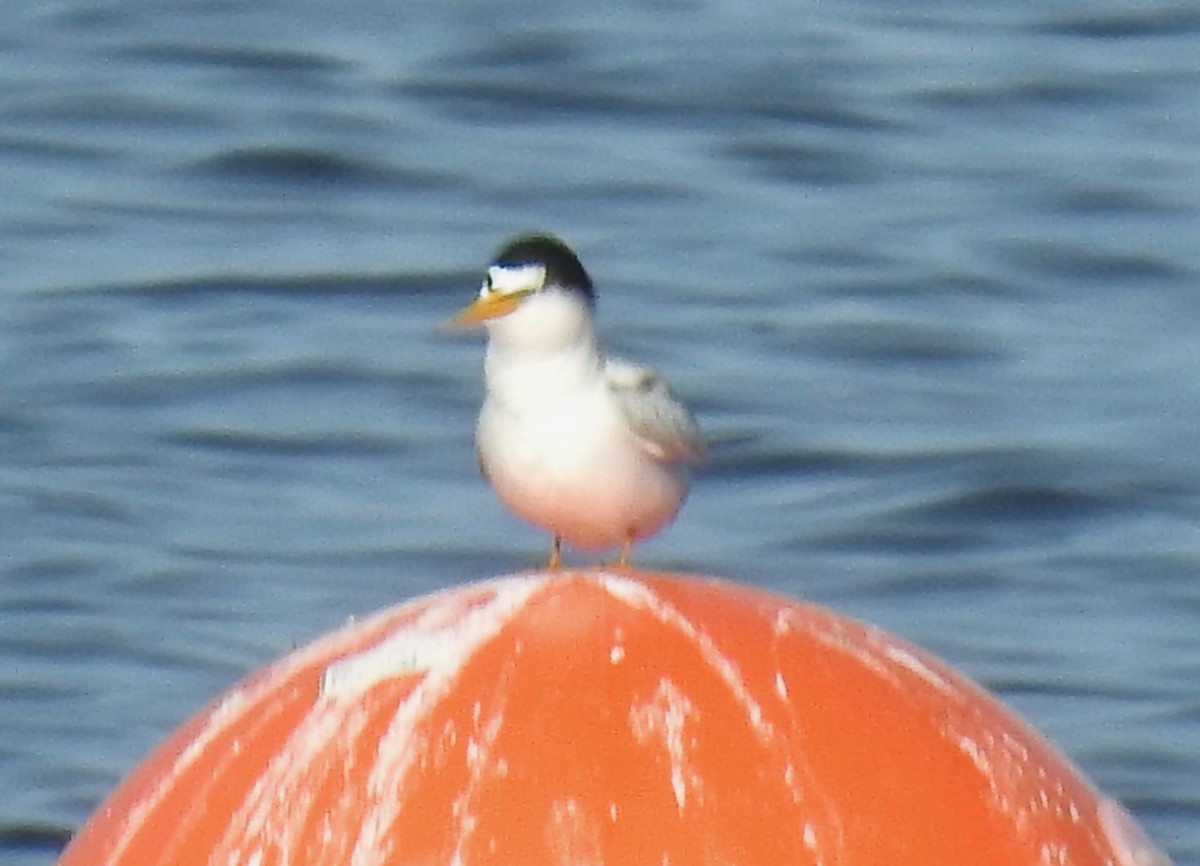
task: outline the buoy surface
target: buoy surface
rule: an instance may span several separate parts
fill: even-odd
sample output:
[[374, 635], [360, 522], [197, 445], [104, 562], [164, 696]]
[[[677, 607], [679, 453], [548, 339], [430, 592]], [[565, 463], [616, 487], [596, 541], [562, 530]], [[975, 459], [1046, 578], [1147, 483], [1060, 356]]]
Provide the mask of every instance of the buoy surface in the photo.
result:
[[993, 697], [921, 650], [868, 625], [764, 591], [694, 577], [596, 571], [539, 573], [501, 578], [424, 597], [347, 626], [285, 657], [237, 686], [182, 727], [127, 778], [82, 828], [59, 862], [64, 865], [373, 864], [841, 864], [847, 866], [1070, 864], [1077, 866], [1160, 866], [1167, 863], [1121, 807], [1101, 796], [1064, 757]]

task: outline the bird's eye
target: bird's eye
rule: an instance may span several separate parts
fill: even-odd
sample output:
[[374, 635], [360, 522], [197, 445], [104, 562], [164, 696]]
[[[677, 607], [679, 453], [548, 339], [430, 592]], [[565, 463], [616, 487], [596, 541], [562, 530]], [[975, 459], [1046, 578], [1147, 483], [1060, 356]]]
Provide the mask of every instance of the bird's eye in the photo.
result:
[[481, 297], [485, 297], [493, 293], [495, 289], [491, 275], [488, 274], [482, 284], [480, 291]]

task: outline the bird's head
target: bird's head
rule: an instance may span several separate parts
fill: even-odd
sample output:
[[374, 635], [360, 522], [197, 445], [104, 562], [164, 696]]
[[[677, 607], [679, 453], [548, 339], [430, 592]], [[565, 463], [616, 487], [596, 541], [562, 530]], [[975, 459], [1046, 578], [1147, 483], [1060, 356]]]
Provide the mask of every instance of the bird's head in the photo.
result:
[[528, 348], [553, 347], [577, 341], [590, 333], [595, 298], [591, 280], [576, 255], [560, 240], [549, 235], [531, 234], [514, 238], [503, 247], [488, 269], [477, 298], [447, 323], [452, 326], [485, 325], [493, 339]]

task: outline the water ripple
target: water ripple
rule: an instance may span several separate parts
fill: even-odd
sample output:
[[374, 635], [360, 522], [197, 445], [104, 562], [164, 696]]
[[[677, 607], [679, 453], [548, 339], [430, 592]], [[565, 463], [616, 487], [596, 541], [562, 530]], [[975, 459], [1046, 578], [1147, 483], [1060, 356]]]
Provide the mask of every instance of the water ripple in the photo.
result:
[[1200, 12], [1189, 5], [1183, 6], [1160, 5], [1135, 11], [1103, 12], [1091, 12], [1085, 15], [1072, 16], [1037, 25], [1040, 31], [1098, 40], [1151, 39], [1193, 35], [1200, 31]]
[[357, 159], [325, 149], [295, 145], [240, 147], [192, 162], [189, 170], [203, 176], [225, 181], [347, 187], [358, 186], [376, 188], [381, 185], [398, 189], [432, 189], [450, 185], [454, 181], [447, 176], [426, 170], [406, 170], [375, 160]]
[[157, 42], [133, 44], [113, 53], [117, 56], [135, 59], [157, 68], [174, 65], [190, 65], [259, 72], [284, 73], [328, 73], [345, 71], [352, 66], [347, 61], [319, 52], [227, 45]]

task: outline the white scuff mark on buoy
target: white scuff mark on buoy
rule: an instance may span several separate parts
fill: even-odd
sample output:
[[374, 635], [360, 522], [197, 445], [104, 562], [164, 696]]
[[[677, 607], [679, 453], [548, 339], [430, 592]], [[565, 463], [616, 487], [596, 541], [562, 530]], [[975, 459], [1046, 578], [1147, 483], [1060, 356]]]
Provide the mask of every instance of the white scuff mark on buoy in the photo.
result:
[[552, 802], [546, 829], [546, 838], [555, 862], [575, 866], [604, 866], [604, 852], [602, 842], [602, 832], [595, 817], [575, 798], [569, 797]]
[[493, 756], [494, 745], [504, 721], [502, 714], [498, 712], [490, 716], [486, 724], [482, 727], [477, 736], [472, 736], [468, 743], [466, 758], [469, 777], [467, 788], [469, 790], [478, 784], [488, 770], [495, 767]]
[[[1087, 832], [1097, 848], [1105, 847], [1088, 825], [1080, 823], [1081, 809], [1073, 794], [1044, 763], [1045, 757], [1032, 752], [1028, 746], [1010, 732], [989, 730], [968, 705], [963, 704], [963, 713], [949, 716], [943, 723], [941, 735], [972, 763], [987, 784], [987, 800], [991, 809], [1010, 823], [1019, 835], [1026, 835], [1032, 827], [1045, 826], [1045, 815], [1069, 823]], [[1041, 844], [1038, 863], [1042, 866], [1059, 866], [1070, 861], [1068, 845], [1060, 840], [1048, 839]], [[1134, 861], [1120, 866], [1165, 866], [1161, 863]]]
[[296, 815], [307, 815], [313, 812], [312, 779], [326, 777], [345, 749], [329, 749], [329, 743], [348, 744], [360, 736], [370, 718], [359, 707], [348, 707], [348, 712], [310, 712], [288, 735], [281, 748], [275, 752], [228, 821], [224, 834], [214, 847], [213, 862], [244, 862], [246, 840], [270, 840], [273, 854], [278, 854], [286, 863], [288, 852], [301, 845], [296, 835], [304, 833], [305, 821], [296, 821]]
[[598, 576], [598, 580], [611, 595], [632, 608], [649, 612], [660, 622], [681, 633], [697, 647], [704, 662], [719, 676], [746, 714], [747, 718], [761, 743], [765, 745], [771, 743], [775, 734], [774, 728], [765, 718], [762, 708], [749, 691], [736, 665], [716, 645], [708, 634], [702, 631], [693, 623], [644, 584], [618, 575], [604, 573]]
[[[451, 595], [370, 650], [338, 663], [326, 673], [327, 696], [337, 702], [357, 700], [358, 691], [379, 680], [413, 671], [417, 660], [424, 675], [397, 708], [386, 730], [380, 736], [375, 759], [366, 783], [367, 807], [349, 866], [365, 866], [385, 861], [394, 854], [387, 832], [407, 804], [406, 780], [412, 767], [429, 746], [424, 736], [418, 732], [419, 724], [452, 688], [461, 670], [481, 647], [493, 639], [547, 583], [545, 579], [512, 578], [490, 582], [491, 596], [483, 600], [476, 597], [468, 603]], [[429, 635], [435, 640], [423, 651], [416, 644]]]
[[811, 822], [805, 822], [802, 831], [802, 839], [803, 843], [808, 850], [815, 852], [818, 850], [816, 829]]
[[789, 698], [789, 691], [785, 680], [781, 671], [776, 671], [774, 684], [776, 692], [780, 699], [786, 702]]
[[409, 625], [399, 628], [383, 641], [371, 648], [330, 665], [322, 676], [321, 695], [358, 694], [386, 679], [424, 673], [435, 668], [442, 669], [464, 661], [464, 647], [473, 652], [480, 640], [493, 634], [498, 624], [506, 622], [523, 606], [530, 593], [542, 584], [533, 581], [515, 580], [505, 584], [496, 584], [491, 599], [481, 603], [448, 596], [427, 608]]
[[893, 665], [888, 664], [886, 656], [877, 650], [880, 645], [886, 646], [889, 642], [886, 635], [867, 626], [856, 623], [853, 629], [844, 622], [830, 617], [814, 618], [809, 616], [798, 626], [794, 621], [799, 615], [792, 608], [784, 607], [775, 612], [774, 631], [776, 637], [782, 637], [795, 631], [815, 640], [825, 647], [852, 658], [890, 684], [899, 687], [900, 683]]
[[1014, 751], [1012, 738], [1005, 733], [999, 737], [992, 731], [973, 722], [973, 716], [962, 719], [947, 719], [942, 728], [941, 735], [969, 760], [986, 782], [990, 806], [998, 813], [1007, 817], [1017, 828], [1025, 828], [1032, 812], [1037, 808], [1038, 794], [1033, 792], [1026, 798], [1013, 798], [1011, 794], [1029, 788], [1023, 782], [1026, 776], [1037, 772], [1027, 764], [1028, 754], [1023, 749]]
[[[114, 858], [128, 845], [169, 793], [181, 786], [179, 781], [199, 760], [222, 752], [214, 744], [230, 730], [239, 730], [239, 742], [255, 743], [259, 732], [268, 727], [312, 686], [307, 672], [340, 655], [374, 633], [383, 634], [427, 602], [423, 600], [378, 614], [352, 628], [337, 631], [283, 657], [246, 685], [231, 691], [209, 714], [153, 792], [130, 811], [124, 834], [113, 849]], [[327, 757], [325, 746], [336, 737], [345, 743], [358, 736], [368, 718], [356, 701], [318, 701], [266, 768], [230, 823], [230, 828], [250, 823], [262, 829], [269, 823], [261, 810], [272, 804], [292, 814], [312, 804], [303, 776]], [[231, 828], [218, 844], [226, 849], [228, 862], [246, 862], [253, 856], [265, 857], [262, 849], [245, 850], [246, 839], [236, 839]], [[292, 843], [289, 835], [281, 828], [276, 847], [283, 852]], [[220, 780], [225, 772], [222, 765], [206, 769], [209, 779]], [[339, 799], [339, 809], [348, 805], [345, 793]], [[321, 767], [316, 775], [323, 776], [333, 769]], [[235, 749], [228, 749], [229, 760], [237, 757]], [[272, 837], [259, 835], [246, 838], [261, 840]], [[248, 726], [239, 726], [239, 721], [251, 720]], [[490, 584], [481, 589], [490, 594]], [[290, 683], [283, 691], [280, 683]], [[280, 799], [295, 794], [291, 800]]]
[[994, 777], [992, 765], [987, 752], [978, 742], [969, 736], [961, 734], [948, 734], [961, 753], [968, 757], [980, 773], [990, 779]]
[[[906, 691], [901, 671], [916, 677], [942, 695], [952, 697], [959, 696], [962, 687], [942, 674], [934, 665], [929, 664], [920, 652], [874, 626], [863, 623], [848, 622], [826, 616], [818, 620], [810, 619], [798, 630], [820, 641], [822, 645], [846, 654], [896, 688]], [[783, 608], [776, 613], [775, 631], [782, 636], [794, 627], [792, 619], [795, 615], [789, 608]]]
[[[472, 841], [478, 827], [478, 818], [474, 808], [476, 794], [483, 786], [488, 777], [505, 778], [510, 770], [506, 758], [496, 755], [496, 742], [502, 730], [507, 702], [506, 696], [501, 696], [499, 704], [489, 708], [490, 715], [484, 716], [481, 702], [476, 700], [472, 711], [473, 727], [467, 743], [466, 754], [467, 779], [452, 803], [452, 812], [459, 821], [458, 832], [453, 834], [456, 844], [453, 861], [458, 862], [463, 860], [468, 843]], [[494, 838], [488, 841], [494, 851], [496, 843]]]
[[941, 695], [948, 696], [954, 696], [958, 694], [960, 689], [923, 661], [918, 655], [907, 648], [889, 640], [884, 647], [884, 654], [887, 659], [908, 671], [930, 686]]
[[1102, 797], [1097, 808], [1097, 814], [1101, 831], [1118, 860], [1118, 866], [1172, 866], [1171, 860], [1151, 842], [1126, 809], [1116, 800]]
[[610, 649], [609, 657], [611, 664], [616, 665], [623, 661], [625, 654], [625, 648], [619, 644], [615, 644]]
[[196, 735], [173, 763], [169, 772], [163, 774], [151, 792], [129, 809], [127, 818], [123, 823], [122, 832], [112, 847], [112, 861], [117, 862], [135, 835], [143, 829], [150, 817], [160, 806], [164, 798], [180, 787], [180, 778], [186, 774], [199, 758], [209, 755], [212, 744], [218, 737], [224, 735], [234, 719], [240, 718], [259, 695], [250, 695], [241, 688], [235, 688], [213, 709]]
[[[760, 746], [779, 763], [779, 777], [786, 786], [793, 802], [798, 806], [803, 803], [821, 811], [830, 830], [819, 838], [814, 833], [811, 848], [818, 862], [838, 862], [843, 855], [845, 840], [841, 817], [835, 807], [823, 794], [809, 767], [793, 760], [795, 753], [789, 744], [789, 734], [780, 732], [768, 721], [737, 666], [717, 645], [711, 636], [645, 584], [617, 574], [605, 573], [596, 577], [609, 594], [635, 610], [649, 612], [658, 622], [679, 633], [695, 646], [700, 658], [718, 677], [744, 712], [750, 727]], [[777, 638], [793, 627], [792, 614], [784, 609], [775, 622]], [[877, 666], [886, 670], [882, 661], [874, 660]]]
[[[980, 688], [958, 677], [918, 650], [874, 627], [831, 621], [807, 623], [806, 633], [832, 649], [843, 652], [896, 689], [900, 696], [912, 694], [913, 679], [919, 687], [916, 693], [929, 688], [952, 708], [941, 716], [938, 733], [968, 760], [986, 783], [989, 807], [1012, 824], [1018, 833], [1025, 834], [1040, 815], [1050, 814], [1077, 824], [1080, 808], [1071, 794], [1059, 783], [1053, 783], [1041, 756], [1032, 755], [1029, 747], [1009, 731], [993, 731], [979, 715], [975, 702]], [[1044, 845], [1039, 863], [1056, 864], [1062, 853], [1061, 844], [1054, 842]], [[789, 613], [780, 610], [776, 623], [776, 634], [788, 632]]]
[[702, 780], [690, 766], [689, 741], [685, 736], [685, 729], [689, 721], [698, 715], [694, 705], [673, 682], [664, 678], [660, 680], [653, 695], [648, 700], [631, 705], [629, 713], [631, 729], [636, 740], [643, 745], [654, 741], [660, 746], [667, 758], [672, 788], [678, 811], [681, 815], [686, 807], [689, 792], [701, 793]]
[[1039, 866], [1067, 866], [1070, 862], [1070, 853], [1068, 848], [1062, 841], [1048, 841], [1041, 844], [1039, 848]]

